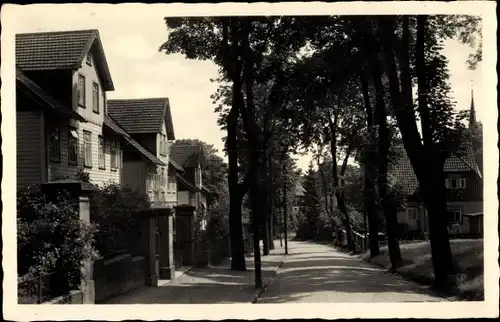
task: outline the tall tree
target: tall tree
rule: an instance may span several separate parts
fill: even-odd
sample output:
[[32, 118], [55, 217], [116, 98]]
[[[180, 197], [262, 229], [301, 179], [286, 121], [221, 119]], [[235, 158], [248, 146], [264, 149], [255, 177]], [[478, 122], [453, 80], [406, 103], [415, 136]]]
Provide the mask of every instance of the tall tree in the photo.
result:
[[[379, 26], [377, 35], [380, 39], [389, 83], [391, 103], [399, 126], [404, 146], [418, 180], [424, 203], [428, 212], [433, 265], [435, 277], [435, 286], [442, 287], [447, 284], [449, 276], [456, 272], [452, 258], [448, 235], [446, 218], [441, 214], [446, 213], [446, 202], [445, 177], [443, 169], [444, 163], [450, 153], [459, 153], [462, 128], [461, 121], [454, 112], [448, 95], [449, 91], [447, 61], [441, 53], [442, 43], [438, 36], [434, 25], [438, 20], [425, 16], [413, 17], [405, 16], [401, 17], [389, 16], [378, 19]], [[418, 103], [416, 108], [412, 97], [413, 83], [412, 53], [415, 57], [415, 71], [417, 76], [418, 94]], [[417, 116], [414, 110], [418, 111], [422, 135], [420, 135], [417, 125]], [[416, 38], [416, 45], [411, 47], [411, 41]]]

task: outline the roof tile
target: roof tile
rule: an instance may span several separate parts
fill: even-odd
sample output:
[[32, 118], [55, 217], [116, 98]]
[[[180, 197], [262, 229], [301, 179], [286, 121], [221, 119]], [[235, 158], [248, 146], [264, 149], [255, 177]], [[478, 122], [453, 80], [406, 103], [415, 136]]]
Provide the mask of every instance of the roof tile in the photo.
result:
[[[405, 194], [410, 195], [414, 193], [418, 189], [419, 185], [418, 180], [413, 170], [413, 168], [403, 146], [399, 145], [394, 148], [397, 160], [390, 167], [389, 174], [394, 177], [395, 181], [401, 185]], [[454, 153], [447, 158], [444, 167], [444, 172], [452, 173], [453, 172], [464, 172], [473, 171], [481, 178], [481, 174], [475, 161], [472, 147], [467, 146], [464, 152], [460, 153]]]
[[16, 64], [25, 71], [36, 70], [67, 69], [73, 67], [78, 64], [83, 52], [95, 30], [79, 30], [73, 31], [42, 33], [16, 34]]
[[168, 98], [146, 98], [142, 99], [125, 99], [107, 100], [108, 112], [127, 132], [132, 134], [149, 133], [157, 133], [161, 131], [161, 126], [166, 112], [167, 114], [167, 131], [171, 138], [173, 137], [173, 128], [170, 113]]
[[183, 167], [197, 167], [201, 160], [200, 155], [201, 157], [202, 147], [198, 145], [180, 144], [173, 144], [170, 149], [170, 158]]

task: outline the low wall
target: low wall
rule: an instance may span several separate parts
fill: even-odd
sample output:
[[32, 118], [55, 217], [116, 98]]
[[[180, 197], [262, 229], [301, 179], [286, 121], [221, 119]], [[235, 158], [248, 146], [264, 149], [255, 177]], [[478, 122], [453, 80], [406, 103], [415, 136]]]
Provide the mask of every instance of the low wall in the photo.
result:
[[138, 256], [133, 256], [130, 254], [121, 254], [108, 259], [99, 259], [94, 264], [94, 271], [93, 271], [95, 287], [95, 302], [98, 303], [110, 298], [144, 286], [146, 285], [147, 272], [146, 261], [144, 257]]
[[71, 291], [70, 294], [63, 296], [57, 297], [46, 302], [41, 303], [44, 304], [83, 304], [83, 292], [80, 290], [74, 290], [76, 291]]

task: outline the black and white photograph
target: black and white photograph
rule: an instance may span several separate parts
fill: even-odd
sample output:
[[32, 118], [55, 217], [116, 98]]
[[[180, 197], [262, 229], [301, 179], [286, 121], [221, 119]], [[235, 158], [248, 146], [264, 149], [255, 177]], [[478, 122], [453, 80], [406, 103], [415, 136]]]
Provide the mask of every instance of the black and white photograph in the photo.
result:
[[4, 314], [14, 320], [67, 319], [196, 319], [438, 317], [498, 317], [499, 297], [497, 178], [498, 174], [496, 74], [496, 3], [491, 1], [418, 2], [391, 1], [387, 2], [312, 3], [222, 4], [43, 4], [2, 6], [2, 109]]

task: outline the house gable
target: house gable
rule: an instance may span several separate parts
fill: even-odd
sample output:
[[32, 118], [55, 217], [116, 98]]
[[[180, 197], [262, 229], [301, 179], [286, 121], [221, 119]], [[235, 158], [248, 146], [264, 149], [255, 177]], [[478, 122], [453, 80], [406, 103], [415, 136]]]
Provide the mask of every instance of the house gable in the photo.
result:
[[139, 99], [120, 99], [108, 100], [108, 112], [128, 133], [135, 134], [156, 134], [161, 133], [163, 124], [165, 123], [168, 140], [174, 140], [175, 138], [172, 119], [169, 102], [168, 98], [143, 98]]
[[92, 52], [95, 59], [95, 64], [105, 90], [114, 90], [114, 86], [106, 59], [104, 53], [98, 30], [81, 30], [16, 34], [16, 65], [24, 71], [76, 70], [83, 66], [85, 58], [89, 51]]
[[[405, 195], [409, 196], [413, 196], [418, 192], [419, 184], [409, 159], [403, 146], [399, 145], [394, 147], [395, 155], [395, 161], [389, 166], [389, 175], [396, 184], [400, 185]], [[481, 174], [477, 165], [474, 160], [474, 156], [472, 148], [468, 146], [464, 152], [452, 154], [446, 159], [443, 170], [447, 176], [455, 174], [458, 174], [462, 176], [468, 181], [472, 183], [474, 188], [470, 188], [475, 190], [478, 188], [476, 187], [482, 180]], [[465, 199], [478, 199], [479, 194], [472, 191], [465, 193]], [[453, 199], [457, 199], [459, 197], [453, 197]]]

